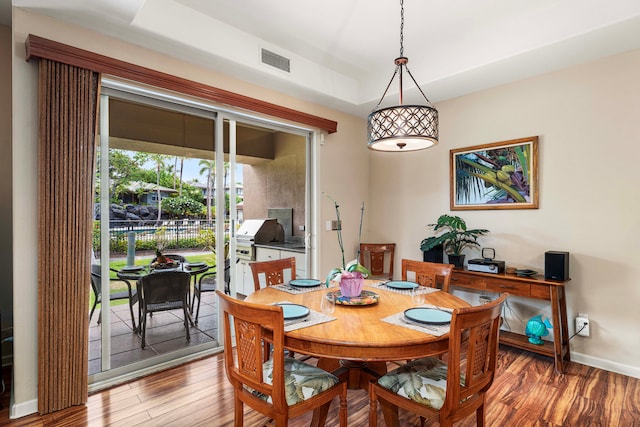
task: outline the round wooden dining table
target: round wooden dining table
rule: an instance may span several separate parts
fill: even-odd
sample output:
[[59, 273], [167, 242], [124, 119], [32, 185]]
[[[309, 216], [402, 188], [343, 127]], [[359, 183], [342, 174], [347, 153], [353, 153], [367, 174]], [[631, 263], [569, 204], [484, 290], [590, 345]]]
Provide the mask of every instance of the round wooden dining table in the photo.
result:
[[[340, 375], [349, 375], [349, 388], [365, 388], [369, 377], [376, 377], [386, 373], [386, 362], [391, 361], [412, 359], [441, 353], [447, 351], [449, 334], [434, 336], [425, 331], [418, 331], [381, 320], [403, 311], [413, 306], [411, 297], [375, 285], [379, 282], [367, 282], [364, 289], [377, 293], [379, 297], [377, 304], [360, 306], [336, 305], [335, 311], [332, 315], [336, 320], [285, 332], [285, 347], [293, 352], [305, 354], [320, 358], [318, 366]], [[321, 298], [326, 298], [327, 291], [334, 291], [339, 288], [333, 288], [297, 294], [292, 294], [269, 286], [247, 296], [246, 301], [254, 303], [269, 304], [285, 301], [305, 306], [320, 313]], [[469, 307], [469, 303], [446, 292], [436, 291], [426, 295], [425, 303], [444, 308]]]

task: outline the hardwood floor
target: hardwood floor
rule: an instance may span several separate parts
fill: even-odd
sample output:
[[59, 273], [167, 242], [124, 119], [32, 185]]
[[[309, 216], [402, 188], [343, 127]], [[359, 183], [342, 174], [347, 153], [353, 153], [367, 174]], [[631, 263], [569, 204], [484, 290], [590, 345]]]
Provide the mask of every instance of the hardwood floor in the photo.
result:
[[[498, 374], [488, 397], [487, 426], [606, 426], [640, 426], [640, 380], [570, 362], [565, 375], [554, 374], [553, 361], [548, 358], [501, 345]], [[217, 355], [90, 395], [86, 406], [72, 408], [42, 417], [33, 415], [16, 420], [8, 420], [8, 398], [5, 393], [1, 399], [3, 408], [0, 412], [0, 427], [11, 426], [233, 426], [233, 405], [231, 391], [225, 376], [222, 355]], [[365, 391], [349, 390], [349, 427], [366, 426], [368, 421], [368, 397]], [[245, 426], [269, 425], [265, 418], [251, 410], [245, 409]], [[419, 419], [411, 414], [401, 412], [401, 426], [420, 426]], [[337, 401], [333, 404], [326, 426], [337, 426]], [[289, 422], [292, 427], [309, 425], [310, 417], [306, 415]], [[470, 416], [456, 425], [462, 427], [475, 426], [475, 416]], [[379, 425], [384, 427], [384, 422], [380, 416]]]

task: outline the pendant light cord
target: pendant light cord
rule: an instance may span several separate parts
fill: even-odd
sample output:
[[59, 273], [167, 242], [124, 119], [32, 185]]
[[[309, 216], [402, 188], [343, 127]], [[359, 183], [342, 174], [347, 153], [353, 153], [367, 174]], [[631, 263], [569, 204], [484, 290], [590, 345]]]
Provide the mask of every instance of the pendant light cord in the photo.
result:
[[404, 56], [403, 38], [404, 20], [404, 4], [403, 6], [404, 1], [400, 0], [401, 10], [401, 15], [400, 13], [401, 18], [400, 31], [400, 57]]
[[[403, 66], [405, 67], [407, 72], [418, 89], [424, 98], [430, 106], [433, 106], [420, 87], [413, 76], [408, 67], [405, 60], [404, 63], [396, 65], [395, 70], [382, 96], [376, 106], [371, 111], [376, 111], [380, 106], [388, 91], [399, 70], [401, 72]], [[404, 56], [404, 48], [403, 44], [404, 32], [404, 0], [400, 0], [401, 9], [400, 14], [401, 19], [400, 28], [400, 58], [407, 60]], [[402, 87], [400, 89], [402, 92]]]

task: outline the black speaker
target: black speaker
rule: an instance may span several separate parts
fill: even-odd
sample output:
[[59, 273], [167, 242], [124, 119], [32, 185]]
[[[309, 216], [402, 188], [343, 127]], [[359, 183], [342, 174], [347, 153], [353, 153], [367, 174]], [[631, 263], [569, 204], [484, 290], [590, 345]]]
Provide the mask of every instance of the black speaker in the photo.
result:
[[569, 252], [555, 251], [547, 251], [545, 254], [545, 279], [548, 279], [560, 281], [564, 281], [569, 279]]
[[423, 251], [423, 261], [428, 262], [443, 263], [444, 257], [444, 252], [443, 247], [444, 246], [440, 245], [436, 247], [427, 251]]

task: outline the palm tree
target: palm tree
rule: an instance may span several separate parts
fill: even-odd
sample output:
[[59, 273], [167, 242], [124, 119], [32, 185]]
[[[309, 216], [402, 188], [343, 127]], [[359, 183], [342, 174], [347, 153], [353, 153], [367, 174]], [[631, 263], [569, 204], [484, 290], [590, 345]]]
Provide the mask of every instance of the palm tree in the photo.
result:
[[[230, 169], [230, 163], [228, 162], [224, 162], [224, 184], [223, 186], [225, 193], [229, 191], [228, 182], [229, 173]], [[226, 210], [225, 211], [228, 216], [229, 212], [228, 206], [225, 206]], [[231, 200], [231, 195], [229, 194], [226, 198], [227, 200]]]
[[183, 181], [182, 180], [183, 176], [184, 162], [184, 157], [180, 157], [180, 167], [179, 186], [179, 196], [182, 196], [182, 185]]
[[173, 188], [175, 191], [177, 184], [177, 179], [176, 172], [177, 170], [178, 156], [174, 156], [173, 177]]
[[[176, 187], [179, 187], [179, 191], [178, 195], [182, 197], [182, 178], [184, 162], [184, 157], [176, 156], [174, 157], [173, 176], [173, 188], [175, 191]], [[178, 159], [180, 159], [180, 169], [179, 178], [176, 173], [178, 169]]]
[[149, 154], [150, 159], [156, 163], [156, 184], [158, 207], [158, 215], [157, 220], [160, 221], [161, 219], [161, 198], [160, 183], [161, 171], [164, 166], [165, 161], [167, 160], [169, 156], [157, 153]]
[[207, 220], [211, 222], [211, 211], [212, 189], [215, 176], [215, 160], [208, 160], [202, 159], [199, 163], [200, 166], [202, 166], [199, 172], [200, 175], [207, 174], [206, 204], [207, 216]]

